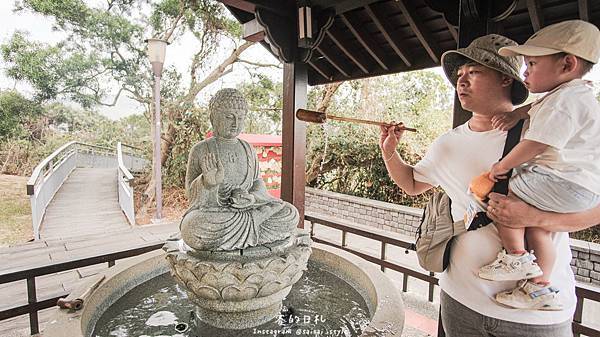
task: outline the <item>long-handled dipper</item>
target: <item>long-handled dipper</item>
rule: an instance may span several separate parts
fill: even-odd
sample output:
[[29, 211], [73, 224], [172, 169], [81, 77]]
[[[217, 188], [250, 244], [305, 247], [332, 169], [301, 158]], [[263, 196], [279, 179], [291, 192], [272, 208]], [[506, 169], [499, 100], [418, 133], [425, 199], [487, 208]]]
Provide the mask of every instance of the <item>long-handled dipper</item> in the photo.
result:
[[77, 293], [82, 289], [77, 289], [69, 294], [66, 298], [62, 298], [58, 299], [57, 304], [61, 309], [79, 310], [82, 308], [84, 300], [87, 300], [87, 298], [100, 284], [105, 279], [105, 275], [97, 275], [93, 281], [86, 290], [82, 293]]
[[[317, 123], [321, 124], [326, 122], [328, 119], [348, 122], [355, 123], [374, 125], [385, 126], [387, 127], [395, 125], [388, 123], [368, 120], [366, 120], [346, 117], [342, 117], [330, 115], [323, 112], [316, 111], [303, 109], [298, 109], [296, 113], [296, 117], [301, 120], [307, 122]], [[400, 130], [415, 132], [417, 131], [415, 128], [401, 127], [398, 125], [396, 125]]]

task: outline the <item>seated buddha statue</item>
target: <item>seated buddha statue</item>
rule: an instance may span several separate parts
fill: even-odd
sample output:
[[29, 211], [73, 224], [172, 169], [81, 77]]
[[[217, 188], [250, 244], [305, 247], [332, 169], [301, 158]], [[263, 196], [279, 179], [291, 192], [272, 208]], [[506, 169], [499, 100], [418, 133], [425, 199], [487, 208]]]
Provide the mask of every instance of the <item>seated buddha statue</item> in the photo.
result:
[[271, 196], [267, 191], [259, 171], [259, 164], [255, 150], [247, 141], [237, 138], [242, 131], [247, 111], [247, 102], [240, 92], [234, 89], [222, 89], [213, 96], [209, 104], [209, 114], [213, 132], [213, 136], [194, 145], [189, 154], [186, 173], [185, 186], [190, 205], [180, 224], [181, 236], [187, 245], [197, 250], [225, 251], [257, 246], [283, 240], [291, 236], [299, 221], [298, 211], [293, 205]]

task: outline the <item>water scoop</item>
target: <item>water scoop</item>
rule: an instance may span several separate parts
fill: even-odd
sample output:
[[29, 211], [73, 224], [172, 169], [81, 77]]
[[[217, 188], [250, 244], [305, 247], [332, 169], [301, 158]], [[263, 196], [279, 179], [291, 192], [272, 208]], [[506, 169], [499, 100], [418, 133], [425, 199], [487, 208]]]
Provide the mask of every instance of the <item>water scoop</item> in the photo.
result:
[[393, 124], [382, 122], [367, 120], [353, 118], [347, 117], [342, 117], [330, 115], [323, 112], [311, 110], [303, 109], [298, 109], [296, 113], [296, 117], [300, 120], [307, 122], [317, 123], [322, 124], [329, 120], [335, 120], [353, 123], [365, 124], [383, 126], [387, 127], [395, 125], [398, 129], [406, 131], [416, 132], [417, 130], [415, 128], [411, 128], [400, 126], [397, 124]]

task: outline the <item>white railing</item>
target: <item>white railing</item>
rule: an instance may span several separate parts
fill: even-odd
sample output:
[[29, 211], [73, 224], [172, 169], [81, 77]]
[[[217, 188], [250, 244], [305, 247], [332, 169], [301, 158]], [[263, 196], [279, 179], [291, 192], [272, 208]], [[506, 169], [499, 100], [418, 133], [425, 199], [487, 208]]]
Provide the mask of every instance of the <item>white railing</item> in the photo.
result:
[[32, 216], [33, 234], [35, 239], [40, 239], [39, 228], [47, 206], [62, 184], [77, 165], [77, 142], [73, 141], [60, 147], [35, 167], [30, 178], [27, 183], [27, 193], [30, 197]]
[[147, 168], [149, 167], [150, 163], [149, 159], [145, 159], [146, 155], [144, 154], [144, 150], [130, 145], [125, 144], [121, 144], [122, 148], [122, 154], [123, 162], [130, 172], [135, 173], [143, 172]]
[[[48, 205], [56, 193], [71, 173], [77, 167], [110, 168], [117, 168], [118, 178], [119, 202], [129, 222], [134, 225], [133, 192], [129, 184], [133, 177], [129, 170], [140, 173], [149, 161], [138, 156], [141, 150], [130, 146], [118, 144], [118, 147], [126, 147], [129, 153], [121, 153], [121, 157], [116, 156], [116, 151], [111, 148], [71, 141], [60, 147], [35, 167], [27, 183], [27, 193], [30, 197], [32, 216], [32, 224], [34, 239], [40, 239], [40, 226]], [[121, 194], [127, 185], [129, 194]], [[130, 200], [125, 207], [120, 200]]]
[[129, 167], [135, 167], [137, 157], [128, 154], [124, 154], [122, 148], [123, 146], [119, 141], [117, 145], [118, 179], [117, 183], [118, 185], [118, 198], [119, 204], [126, 217], [131, 225], [135, 225], [134, 193], [130, 183], [134, 178], [127, 167], [124, 163], [124, 159], [129, 160]]

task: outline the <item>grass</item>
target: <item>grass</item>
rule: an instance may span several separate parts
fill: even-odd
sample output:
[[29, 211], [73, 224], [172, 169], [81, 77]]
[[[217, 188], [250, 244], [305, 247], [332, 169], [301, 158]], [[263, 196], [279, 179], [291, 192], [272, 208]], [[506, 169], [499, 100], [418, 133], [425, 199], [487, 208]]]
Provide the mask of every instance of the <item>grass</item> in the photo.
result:
[[0, 175], [0, 247], [4, 247], [26, 242], [32, 238], [31, 212], [29, 199], [26, 193], [26, 187], [27, 177], [8, 175]]

